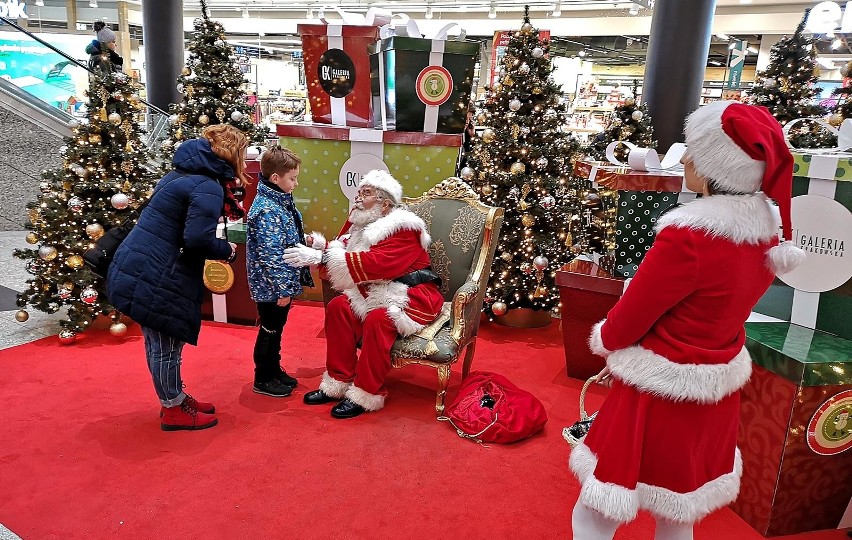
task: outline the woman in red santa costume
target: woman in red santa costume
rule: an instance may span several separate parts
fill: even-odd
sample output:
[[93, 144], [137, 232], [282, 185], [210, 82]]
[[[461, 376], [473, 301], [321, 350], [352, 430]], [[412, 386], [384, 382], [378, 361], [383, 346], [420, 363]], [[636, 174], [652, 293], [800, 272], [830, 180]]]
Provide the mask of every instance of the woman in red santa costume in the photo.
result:
[[[310, 406], [339, 401], [330, 411], [335, 418], [349, 418], [383, 408], [387, 392], [384, 387], [385, 378], [391, 367], [390, 350], [399, 335], [406, 336], [416, 333], [438, 316], [444, 301], [438, 286], [438, 276], [431, 271], [427, 249], [431, 241], [423, 220], [402, 206], [402, 187], [388, 172], [376, 170], [368, 173], [361, 180], [354, 207], [338, 239], [327, 244], [321, 236], [313, 232], [310, 247], [299, 245], [285, 250], [285, 262], [296, 267], [322, 263], [332, 286], [344, 294], [331, 300], [327, 306], [325, 322], [327, 345], [326, 370], [319, 388], [304, 395], [304, 402]], [[360, 342], [360, 357], [356, 353]]]
[[[742, 463], [736, 444], [741, 389], [751, 376], [751, 359], [745, 347], [744, 322], [777, 273], [787, 273], [804, 259], [804, 252], [791, 243], [790, 205], [793, 161], [779, 124], [766, 109], [725, 100], [707, 105], [689, 115], [685, 129], [687, 150], [683, 159], [686, 187], [704, 196], [664, 214], [656, 223], [656, 238], [625, 293], [606, 318], [594, 327], [589, 343], [592, 351], [607, 358], [607, 366], [596, 379], [611, 383], [611, 389], [587, 436], [571, 453], [569, 464], [583, 486], [571, 520], [575, 539], [611, 539], [618, 525], [633, 520], [641, 508], [657, 517], [656, 538], [691, 539], [694, 522], [733, 501], [738, 495]], [[779, 212], [784, 240], [779, 246]]]

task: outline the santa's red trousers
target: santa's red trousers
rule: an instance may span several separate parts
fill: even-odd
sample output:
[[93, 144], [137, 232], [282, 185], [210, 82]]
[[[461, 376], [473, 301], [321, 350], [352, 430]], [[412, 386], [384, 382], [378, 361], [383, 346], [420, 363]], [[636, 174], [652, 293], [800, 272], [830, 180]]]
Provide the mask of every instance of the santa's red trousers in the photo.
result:
[[[398, 332], [393, 322], [388, 316], [386, 309], [377, 309], [368, 313], [362, 322], [352, 310], [345, 294], [332, 299], [327, 306], [325, 320], [325, 330], [327, 346], [327, 357], [326, 362], [328, 374], [337, 381], [350, 382], [365, 392], [376, 395], [387, 395], [386, 391], [383, 387], [386, 376], [391, 368], [390, 350], [398, 336]], [[359, 342], [361, 347], [360, 359], [357, 354]]]

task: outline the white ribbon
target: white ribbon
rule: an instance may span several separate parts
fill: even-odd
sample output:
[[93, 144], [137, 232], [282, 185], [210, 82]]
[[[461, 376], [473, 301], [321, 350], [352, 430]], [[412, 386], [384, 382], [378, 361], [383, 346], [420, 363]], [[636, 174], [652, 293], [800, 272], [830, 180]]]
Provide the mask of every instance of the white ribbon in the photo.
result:
[[[369, 26], [380, 26], [380, 38], [385, 39], [393, 36], [410, 37], [443, 40], [451, 39], [456, 40], [463, 40], [466, 36], [466, 30], [462, 28], [456, 23], [449, 23], [433, 34], [429, 35], [422, 32], [416, 22], [407, 15], [402, 13], [393, 14], [389, 9], [370, 7], [365, 15], [345, 11], [339, 7], [335, 6], [330, 8], [339, 15], [344, 25]], [[319, 18], [323, 24], [340, 24], [340, 21], [328, 19], [325, 15], [326, 8], [324, 5], [319, 12]], [[460, 31], [458, 36], [449, 36], [449, 31], [455, 27], [459, 27]]]
[[[389, 23], [393, 15], [391, 11], [386, 9], [373, 7], [369, 8], [365, 16], [359, 13], [347, 12], [336, 6], [331, 8], [339, 15], [345, 25], [368, 26], [383, 26]], [[320, 20], [325, 24], [335, 24], [339, 21], [332, 21], [326, 18], [325, 13], [326, 7], [324, 6], [320, 9], [319, 16]]]
[[[387, 24], [380, 29], [380, 38], [385, 39], [393, 36], [423, 38], [434, 40], [464, 40], [466, 36], [466, 30], [457, 23], [451, 23], [447, 24], [434, 33], [423, 33], [415, 21], [403, 15], [403, 24]], [[456, 27], [459, 27], [459, 34], [451, 36], [449, 34], [450, 30]]]
[[[806, 150], [810, 153], [828, 153], [847, 152], [852, 151], [852, 119], [844, 119], [839, 130], [820, 118], [800, 118], [789, 121], [783, 128], [786, 145], [793, 150]], [[838, 146], [831, 148], [821, 148], [815, 149], [795, 147], [789, 140], [789, 134], [793, 126], [806, 121], [816, 123], [825, 130], [837, 136], [838, 140]]]
[[[628, 166], [634, 170], [643, 172], [652, 171], [661, 171], [665, 170], [675, 172], [683, 170], [680, 161], [686, 150], [686, 145], [682, 143], [674, 143], [665, 155], [661, 163], [658, 153], [653, 149], [641, 148], [634, 144], [627, 141], [616, 141], [609, 144], [606, 149], [606, 156], [608, 161], [615, 165], [624, 166]], [[627, 163], [621, 162], [615, 155], [615, 150], [620, 145], [625, 145], [629, 150]]]

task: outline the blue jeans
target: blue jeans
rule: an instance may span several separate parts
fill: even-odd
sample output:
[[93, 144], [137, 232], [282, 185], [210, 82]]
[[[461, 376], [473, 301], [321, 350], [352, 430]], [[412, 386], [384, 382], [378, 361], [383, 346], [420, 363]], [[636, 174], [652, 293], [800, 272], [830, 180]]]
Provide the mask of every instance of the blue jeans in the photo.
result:
[[151, 374], [154, 387], [163, 407], [173, 407], [181, 404], [187, 395], [182, 391], [183, 385], [180, 373], [181, 353], [185, 343], [157, 330], [142, 326], [142, 331], [149, 370]]

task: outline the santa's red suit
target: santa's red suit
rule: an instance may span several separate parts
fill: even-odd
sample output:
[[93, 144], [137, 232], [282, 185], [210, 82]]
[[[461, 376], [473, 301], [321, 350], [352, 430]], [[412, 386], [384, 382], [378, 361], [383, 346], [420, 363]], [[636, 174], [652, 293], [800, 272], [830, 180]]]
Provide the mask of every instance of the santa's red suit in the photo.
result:
[[[384, 380], [391, 367], [390, 349], [399, 335], [406, 336], [416, 333], [438, 316], [444, 303], [443, 297], [434, 281], [411, 286], [392, 280], [431, 266], [427, 249], [431, 241], [423, 220], [408, 210], [398, 207], [363, 228], [347, 223], [337, 241], [329, 242], [324, 259], [331, 286], [345, 294], [332, 299], [327, 306], [325, 325], [327, 344], [327, 369], [319, 389], [331, 397], [346, 398], [370, 411], [382, 409], [386, 395]], [[360, 359], [356, 354], [359, 342], [361, 349]]]

